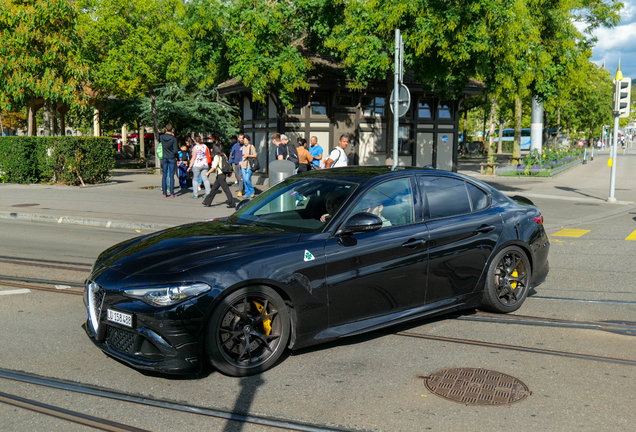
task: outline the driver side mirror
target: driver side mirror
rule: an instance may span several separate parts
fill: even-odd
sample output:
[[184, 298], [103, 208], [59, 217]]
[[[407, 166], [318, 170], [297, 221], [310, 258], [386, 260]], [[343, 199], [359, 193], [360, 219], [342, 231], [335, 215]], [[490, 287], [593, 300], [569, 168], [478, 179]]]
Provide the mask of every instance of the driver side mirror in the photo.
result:
[[344, 227], [339, 230], [337, 234], [342, 235], [377, 231], [382, 227], [383, 223], [380, 217], [374, 214], [367, 212], [361, 212], [352, 216], [345, 222]]

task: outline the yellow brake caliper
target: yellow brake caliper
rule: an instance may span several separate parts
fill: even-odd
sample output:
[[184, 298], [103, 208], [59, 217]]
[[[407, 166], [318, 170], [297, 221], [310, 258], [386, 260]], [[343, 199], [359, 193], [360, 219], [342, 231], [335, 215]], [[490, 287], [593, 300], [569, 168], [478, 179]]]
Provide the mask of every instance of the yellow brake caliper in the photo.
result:
[[[263, 327], [266, 335], [270, 335], [271, 333], [271, 319], [268, 319], [263, 321]], [[259, 313], [263, 312], [263, 305], [255, 301], [253, 302]], [[267, 312], [265, 314], [267, 317]]]
[[[516, 281], [512, 281], [510, 284], [512, 288], [512, 289], [516, 289], [518, 282]], [[511, 273], [512, 278], [513, 277], [518, 277], [518, 273], [516, 269]]]

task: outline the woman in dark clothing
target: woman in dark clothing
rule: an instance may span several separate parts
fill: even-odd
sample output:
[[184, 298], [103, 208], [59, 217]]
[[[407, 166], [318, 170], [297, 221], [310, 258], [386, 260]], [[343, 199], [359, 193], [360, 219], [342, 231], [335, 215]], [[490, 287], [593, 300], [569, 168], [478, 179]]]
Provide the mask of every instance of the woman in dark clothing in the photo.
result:
[[221, 144], [217, 142], [212, 145], [213, 159], [209, 170], [206, 175], [216, 171], [216, 179], [211, 188], [210, 192], [203, 202], [203, 205], [210, 207], [219, 187], [221, 187], [225, 193], [228, 200], [228, 208], [235, 208], [234, 200], [226, 181], [226, 174], [223, 173], [222, 169], [223, 163], [222, 165], [223, 158], [227, 158], [223, 152], [223, 148]]

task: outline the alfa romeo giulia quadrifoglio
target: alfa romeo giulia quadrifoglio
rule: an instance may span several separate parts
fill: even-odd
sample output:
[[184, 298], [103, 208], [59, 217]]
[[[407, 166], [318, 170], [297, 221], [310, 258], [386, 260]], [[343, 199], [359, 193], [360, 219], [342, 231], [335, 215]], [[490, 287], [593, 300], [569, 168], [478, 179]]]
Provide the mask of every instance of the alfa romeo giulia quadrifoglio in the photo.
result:
[[545, 280], [548, 273], [549, 242], [539, 209], [524, 197], [508, 197], [485, 183], [463, 175], [429, 169], [392, 169], [385, 167], [354, 167], [312, 171], [288, 178], [249, 201], [242, 202], [235, 214], [226, 219], [196, 222], [135, 238], [109, 248], [98, 257], [86, 283], [87, 334], [102, 351], [134, 367], [166, 373], [197, 373], [206, 361], [223, 373], [237, 377], [262, 372], [273, 366], [284, 352], [409, 321], [469, 308], [505, 313], [519, 309], [531, 289]]

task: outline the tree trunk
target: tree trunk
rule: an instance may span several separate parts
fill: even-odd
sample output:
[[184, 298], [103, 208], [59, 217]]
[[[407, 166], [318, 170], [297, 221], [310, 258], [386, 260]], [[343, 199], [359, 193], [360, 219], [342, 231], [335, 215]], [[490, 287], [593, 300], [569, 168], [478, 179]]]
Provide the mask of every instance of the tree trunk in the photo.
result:
[[522, 109], [522, 100], [520, 96], [516, 96], [515, 105], [515, 129], [514, 138], [513, 159], [520, 159], [521, 155], [520, 149], [521, 141], [521, 131]]
[[[488, 155], [487, 162], [490, 164], [494, 163], [494, 153], [493, 138], [495, 131], [495, 126], [497, 111], [497, 100], [493, 98], [491, 106], [489, 120]], [[494, 168], [493, 173], [494, 175]]]
[[504, 125], [503, 116], [500, 115], [499, 120], [499, 138], [498, 143], [497, 154], [502, 154], [503, 152], [503, 133]]
[[43, 121], [44, 125], [43, 134], [45, 136], [51, 136], [51, 103], [49, 99], [44, 100], [43, 113]]
[[29, 101], [28, 107], [27, 120], [27, 136], [34, 136], [37, 134], [36, 117], [35, 107], [33, 101]]
[[543, 128], [544, 126], [543, 133], [543, 142], [549, 145], [549, 140], [550, 136], [549, 129], [549, 118], [548, 111], [544, 109], [544, 123]]
[[57, 137], [58, 133], [58, 127], [57, 120], [58, 122], [57, 110], [57, 102], [52, 102], [51, 107], [51, 115], [52, 131], [52, 135]]
[[561, 119], [561, 109], [559, 106], [557, 109], [557, 138], [560, 131]]
[[140, 159], [141, 161], [145, 161], [145, 142], [144, 138], [145, 128], [138, 122], [139, 125], [138, 130], [138, 136], [140, 148]]
[[141, 120], [137, 118], [136, 123], [136, 128], [138, 132], [138, 142], [140, 146], [140, 153], [139, 157], [141, 162], [144, 162], [146, 158], [145, 153], [145, 144], [143, 140], [143, 129], [141, 125]]
[[486, 130], [486, 123], [487, 125], [489, 111], [487, 110], [488, 102], [488, 96], [486, 96], [486, 102], [483, 109], [484, 109], [483, 129], [481, 130], [483, 131], [482, 142], [484, 147], [487, 145], [485, 140]]
[[159, 142], [159, 130], [157, 117], [156, 104], [156, 97], [154, 91], [153, 86], [149, 84], [148, 86], [151, 104], [152, 115], [153, 119], [154, 142], [155, 156], [155, 167], [160, 167], [161, 165], [158, 157], [157, 150]]
[[568, 138], [570, 138], [570, 118], [568, 118], [566, 123], [567, 127], [566, 133]]

